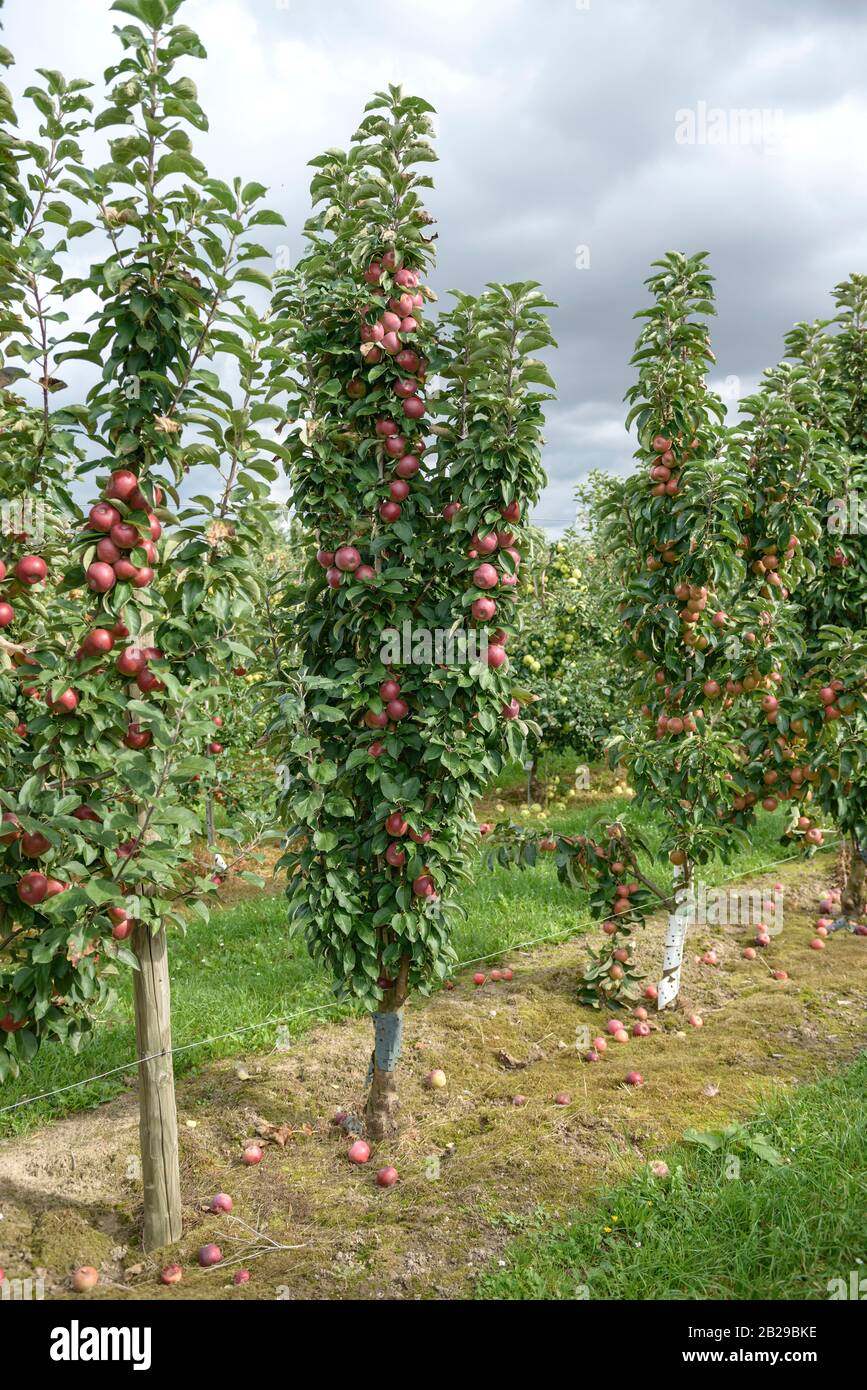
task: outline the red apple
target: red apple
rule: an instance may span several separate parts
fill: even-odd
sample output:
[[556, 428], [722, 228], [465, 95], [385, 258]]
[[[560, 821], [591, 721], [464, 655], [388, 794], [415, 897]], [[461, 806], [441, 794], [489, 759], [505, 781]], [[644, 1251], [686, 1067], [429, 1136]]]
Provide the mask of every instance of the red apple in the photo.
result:
[[242, 1162], [248, 1166], [254, 1166], [260, 1163], [263, 1157], [263, 1151], [261, 1147], [258, 1143], [253, 1142], [245, 1145], [242, 1154]]
[[114, 525], [119, 524], [121, 520], [121, 514], [107, 502], [101, 502], [92, 507], [88, 516], [88, 524], [91, 530], [108, 533]]
[[360, 555], [358, 551], [354, 546], [346, 545], [339, 548], [335, 554], [335, 564], [338, 570], [345, 572], [351, 572], [357, 569], [361, 561]]
[[484, 985], [486, 981], [486, 976], [480, 972], [476, 972], [473, 977], [473, 982], [476, 987]]
[[561, 1106], [566, 1106], [571, 1104], [572, 1098], [570, 1094], [566, 1092], [560, 1092], [554, 1096], [554, 1104]]
[[388, 846], [385, 852], [385, 859], [390, 866], [396, 868], [402, 868], [406, 861], [406, 853], [401, 847], [399, 842], [392, 842]]
[[233, 1200], [228, 1194], [221, 1192], [215, 1195], [211, 1200], [209, 1206], [211, 1211], [215, 1213], [220, 1212], [231, 1212], [233, 1208]]
[[488, 563], [483, 563], [473, 572], [473, 582], [476, 588], [485, 589], [492, 589], [498, 584], [500, 576], [494, 566]]
[[210, 1267], [219, 1263], [222, 1258], [222, 1253], [219, 1247], [215, 1244], [206, 1244], [199, 1248], [197, 1257], [200, 1267]]
[[14, 575], [20, 582], [30, 586], [42, 581], [46, 578], [48, 572], [46, 562], [41, 557], [34, 555], [27, 555], [18, 560], [14, 569]]
[[165, 1285], [173, 1285], [181, 1282], [183, 1273], [182, 1268], [179, 1264], [174, 1263], [165, 1266], [160, 1275], [160, 1282]]
[[104, 593], [109, 591], [116, 582], [116, 575], [111, 565], [101, 561], [95, 561], [88, 566], [86, 573], [86, 583], [91, 590], [97, 593]]
[[105, 493], [107, 498], [127, 502], [138, 487], [138, 477], [130, 470], [122, 469], [113, 472]]
[[41, 857], [51, 849], [50, 841], [40, 832], [25, 832], [21, 837], [21, 849], [23, 856], [36, 858]]
[[130, 646], [118, 655], [115, 665], [119, 673], [124, 676], [133, 677], [139, 674], [146, 667], [147, 659], [143, 651], [138, 646]]
[[351, 1144], [348, 1150], [348, 1158], [350, 1162], [359, 1165], [365, 1164], [369, 1161], [370, 1155], [370, 1146], [363, 1140], [357, 1140]]
[[409, 827], [401, 812], [395, 810], [385, 819], [385, 828], [388, 834], [395, 838], [400, 837], [406, 834]]
[[86, 1266], [82, 1266], [74, 1270], [71, 1279], [72, 1288], [78, 1292], [85, 1292], [95, 1287], [99, 1280], [99, 1273], [94, 1267]]
[[627, 1073], [625, 1078], [626, 1084], [638, 1087], [644, 1085], [644, 1079], [640, 1072], [635, 1071], [631, 1071]]

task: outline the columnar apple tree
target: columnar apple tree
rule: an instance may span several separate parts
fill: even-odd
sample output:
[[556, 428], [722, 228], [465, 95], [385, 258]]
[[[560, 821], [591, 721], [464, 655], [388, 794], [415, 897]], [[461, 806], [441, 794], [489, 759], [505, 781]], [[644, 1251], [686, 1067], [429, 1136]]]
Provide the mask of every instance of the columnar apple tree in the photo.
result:
[[[805, 439], [804, 466], [788, 478], [774, 501], [790, 532], [790, 546], [808, 554], [806, 581], [795, 591], [797, 629], [788, 648], [793, 677], [791, 695], [778, 716], [789, 745], [790, 782], [829, 818], [846, 837], [847, 876], [839, 925], [858, 925], [866, 911], [864, 879], [867, 844], [867, 785], [863, 769], [867, 651], [864, 617], [867, 586], [865, 429], [865, 314], [867, 310], [867, 280], [857, 275], [836, 288], [837, 319], [798, 325], [787, 338], [787, 359], [767, 379], [753, 411], [755, 426], [770, 422], [778, 451]], [[803, 806], [788, 826], [788, 838], [814, 850], [824, 839], [814, 809]]]
[[[379, 1137], [394, 1127], [403, 1006], [411, 991], [429, 992], [454, 964], [448, 916], [475, 829], [472, 798], [521, 746], [526, 728], [508, 669], [506, 645], [513, 631], [522, 524], [543, 480], [540, 458], [541, 401], [549, 378], [533, 354], [551, 341], [536, 285], [491, 286], [479, 299], [462, 296], [436, 333], [425, 312], [435, 296], [425, 282], [434, 251], [421, 193], [431, 180], [421, 171], [433, 158], [428, 104], [393, 87], [373, 98], [349, 154], [332, 151], [316, 160], [312, 194], [322, 210], [308, 223], [309, 252], [276, 293], [277, 318], [301, 377], [289, 450], [292, 503], [310, 541], [305, 581], [287, 620], [301, 632], [301, 668], [288, 682], [275, 732], [279, 757], [291, 776], [283, 797], [292, 848], [286, 856], [292, 921], [304, 930], [311, 952], [333, 972], [338, 991], [373, 1014], [375, 1038], [367, 1111], [367, 1131]], [[466, 639], [470, 660], [448, 650], [448, 638]], [[429, 382], [434, 371], [446, 382], [441, 396], [433, 395]]]
[[[64, 293], [87, 289], [100, 301], [95, 322], [47, 345], [52, 360], [89, 362], [99, 375], [84, 406], [67, 408], [65, 420], [87, 445], [87, 463], [77, 458], [76, 475], [101, 474], [83, 530], [65, 538], [64, 572], [56, 594], [43, 556], [15, 576], [22, 600], [11, 624], [27, 718], [18, 731], [15, 762], [4, 770], [3, 900], [9, 927], [0, 938], [0, 992], [6, 1012], [2, 1062], [11, 1070], [51, 1036], [76, 1040], [92, 1025], [119, 962], [133, 967], [141, 1090], [146, 1245], [160, 1245], [180, 1234], [180, 1202], [171, 1058], [166, 925], [181, 924], [185, 901], [202, 912], [215, 884], [195, 868], [191, 846], [202, 822], [181, 801], [192, 776], [206, 775], [221, 747], [214, 728], [221, 673], [250, 652], [243, 635], [259, 599], [254, 557], [274, 466], [257, 422], [275, 417], [277, 406], [263, 402], [268, 325], [242, 301], [245, 283], [270, 284], [250, 263], [265, 253], [249, 236], [252, 226], [281, 219], [257, 207], [263, 188], [212, 181], [192, 152], [188, 129], [207, 125], [191, 80], [174, 71], [180, 59], [204, 56], [195, 33], [173, 21], [180, 0], [125, 0], [117, 7], [135, 19], [118, 30], [124, 57], [107, 75], [112, 94], [96, 128], [122, 127], [106, 163], [93, 172], [80, 163], [77, 150], [48, 129], [44, 136], [68, 162], [61, 189], [94, 219], [75, 221], [63, 198], [44, 204], [68, 236], [101, 228], [108, 246], [84, 283], [65, 278]], [[181, 504], [178, 488], [191, 468], [217, 470], [219, 489]], [[44, 340], [46, 316], [37, 305], [12, 337], [25, 361], [28, 342]], [[236, 402], [208, 363], [218, 357], [236, 364], [241, 401]], [[29, 230], [15, 268], [25, 274], [40, 249]], [[72, 447], [45, 406], [45, 430], [68, 451]], [[16, 401], [22, 433], [33, 425], [33, 410]], [[37, 608], [45, 578], [55, 606], [47, 614]], [[72, 89], [50, 75], [59, 96]]]

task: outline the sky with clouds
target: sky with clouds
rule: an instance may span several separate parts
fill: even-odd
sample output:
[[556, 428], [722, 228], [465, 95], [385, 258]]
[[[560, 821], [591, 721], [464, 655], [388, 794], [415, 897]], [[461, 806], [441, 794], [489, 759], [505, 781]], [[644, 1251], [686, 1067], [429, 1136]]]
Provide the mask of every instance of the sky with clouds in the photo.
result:
[[[867, 271], [867, 90], [863, 78], [867, 38], [867, 0], [464, 0], [187, 0], [180, 17], [202, 35], [210, 60], [190, 65], [211, 123], [195, 150], [216, 177], [243, 176], [266, 184], [287, 228], [262, 228], [295, 259], [308, 206], [309, 159], [327, 146], [346, 146], [371, 92], [398, 81], [436, 106], [440, 161], [429, 205], [439, 223], [439, 264], [433, 283], [441, 294], [453, 286], [476, 291], [488, 280], [539, 279], [556, 303], [554, 370], [560, 397], [549, 413], [546, 461], [550, 481], [535, 518], [556, 533], [574, 518], [573, 487], [590, 469], [627, 470], [633, 446], [623, 428], [623, 394], [631, 379], [629, 361], [650, 262], [667, 249], [709, 250], [718, 293], [715, 384], [729, 400], [752, 390], [763, 369], [779, 358], [784, 333], [796, 321], [830, 314], [830, 290], [852, 271]], [[35, 66], [51, 67], [96, 81], [118, 55], [109, 0], [5, 0], [5, 41], [18, 58], [9, 79], [17, 104]]]

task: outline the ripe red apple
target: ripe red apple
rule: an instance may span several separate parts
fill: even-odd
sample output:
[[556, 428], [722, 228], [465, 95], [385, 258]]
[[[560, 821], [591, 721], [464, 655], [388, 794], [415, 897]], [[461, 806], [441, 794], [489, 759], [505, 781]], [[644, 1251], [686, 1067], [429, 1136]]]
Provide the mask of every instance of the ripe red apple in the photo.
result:
[[111, 632], [104, 628], [95, 628], [88, 633], [83, 642], [82, 647], [83, 651], [89, 655], [94, 656], [107, 653], [113, 649], [115, 642]]
[[554, 1096], [554, 1103], [560, 1106], [565, 1106], [571, 1104], [572, 1096], [566, 1092], [561, 1092]]
[[757, 958], [757, 952], [755, 948], [747, 946], [743, 949], [742, 954], [743, 958], [750, 960]]
[[210, 1243], [199, 1248], [197, 1257], [200, 1267], [210, 1267], [219, 1263], [222, 1258], [222, 1253], [219, 1247], [215, 1244]]
[[335, 589], [341, 586], [343, 577], [340, 570], [335, 567], [330, 567], [326, 573], [326, 579], [328, 586]]
[[500, 667], [505, 663], [507, 656], [505, 649], [501, 646], [495, 644], [491, 644], [487, 646], [486, 657], [486, 664], [490, 667], [496, 669]]
[[428, 828], [419, 833], [410, 828], [409, 831], [409, 838], [415, 843], [421, 845], [426, 845], [431, 841], [433, 832]]
[[112, 473], [109, 483], [105, 491], [105, 496], [110, 499], [115, 499], [127, 502], [138, 487], [138, 478], [131, 470], [121, 469]]
[[402, 868], [406, 861], [406, 853], [401, 847], [399, 842], [392, 842], [388, 846], [385, 852], [385, 859], [390, 866], [396, 868]]
[[112, 542], [119, 550], [126, 551], [133, 549], [141, 540], [140, 534], [137, 528], [129, 523], [121, 521], [112, 526], [109, 534]]
[[583, 1060], [589, 1063], [593, 1063], [601, 1060], [600, 1055], [597, 1050], [591, 1048], [583, 1054]]
[[329, 569], [334, 565], [335, 553], [333, 552], [320, 549], [316, 553], [316, 561], [322, 568]]
[[621, 1027], [614, 1035], [614, 1041], [622, 1044], [627, 1043], [629, 1039], [629, 1035], [625, 1028]]
[[385, 828], [388, 834], [395, 838], [400, 837], [406, 834], [409, 827], [401, 812], [395, 810], [385, 819]]
[[483, 563], [477, 567], [473, 574], [473, 582], [476, 588], [484, 589], [485, 590], [494, 588], [498, 584], [500, 576], [494, 566], [488, 563]]
[[249, 1282], [251, 1278], [251, 1274], [249, 1270], [241, 1267], [234, 1272], [232, 1281], [234, 1285], [241, 1285]]
[[606, 1032], [610, 1035], [614, 1036], [619, 1032], [623, 1030], [623, 1025], [621, 1020], [617, 1019], [610, 1019], [606, 1025]]
[[495, 601], [488, 597], [480, 597], [474, 601], [471, 607], [471, 611], [474, 618], [478, 621], [482, 621], [486, 622], [493, 618], [497, 610], [497, 606]]
[[214, 755], [218, 755], [222, 753], [223, 749], [223, 745], [218, 742], [210, 742], [208, 745], [208, 752]]
[[388, 1166], [379, 1170], [376, 1175], [376, 1181], [379, 1186], [384, 1187], [392, 1187], [398, 1180], [398, 1170], [392, 1166]]
[[357, 569], [361, 561], [360, 555], [358, 551], [355, 547], [348, 545], [344, 545], [337, 550], [335, 554], [335, 564], [338, 570], [345, 572], [351, 572]]
[[382, 699], [387, 702], [399, 697], [401, 688], [400, 684], [395, 680], [390, 678], [382, 682], [379, 687], [379, 693]]
[[211, 1200], [209, 1205], [212, 1212], [231, 1212], [233, 1208], [233, 1200], [228, 1194], [221, 1192], [215, 1195]]
[[639, 1087], [644, 1084], [644, 1079], [640, 1072], [636, 1071], [631, 1071], [626, 1074], [625, 1080], [628, 1085]]
[[703, 1019], [697, 1014], [691, 1014], [687, 1020], [690, 1025], [695, 1028], [701, 1028], [703, 1025]]
[[399, 477], [390, 481], [389, 485], [389, 492], [391, 498], [395, 504], [405, 501], [411, 491], [409, 485], [403, 478]]
[[400, 479], [410, 479], [418, 473], [420, 465], [420, 461], [417, 455], [409, 453], [399, 458], [395, 466], [395, 471]]
[[517, 500], [512, 502], [500, 509], [500, 515], [506, 520], [514, 523], [520, 519], [520, 505]]
[[354, 577], [361, 582], [372, 582], [376, 577], [376, 572], [370, 565], [364, 564], [360, 564], [354, 574]]
[[363, 1140], [357, 1140], [351, 1144], [348, 1150], [348, 1158], [350, 1162], [359, 1165], [365, 1164], [369, 1161], [370, 1155], [370, 1146]]
[[142, 728], [139, 723], [133, 722], [128, 725], [127, 731], [122, 741], [126, 747], [136, 751], [140, 751], [150, 746], [152, 739], [152, 735], [150, 731]]
[[424, 416], [426, 407], [422, 398], [416, 395], [412, 395], [403, 401], [402, 412], [407, 419], [416, 420], [420, 419]]
[[442, 514], [445, 520], [449, 522], [461, 511], [461, 505], [454, 501], [445, 504]]
[[711, 949], [706, 951], [701, 957], [702, 963], [711, 966], [715, 966], [720, 962], [716, 952]]
[[385, 746], [380, 741], [376, 740], [368, 747], [368, 752], [371, 757], [378, 758], [382, 756], [386, 751]]
[[817, 936], [809, 943], [811, 949], [819, 951], [825, 949], [825, 942], [821, 937]]
[[412, 885], [413, 894], [419, 897], [433, 897], [435, 891], [433, 882], [429, 874], [423, 873], [414, 879]]
[[647, 1022], [638, 1020], [633, 1026], [632, 1032], [634, 1037], [644, 1037], [649, 1036], [651, 1031], [650, 1026]]
[[120, 674], [130, 677], [136, 676], [143, 670], [147, 663], [147, 659], [143, 651], [138, 646], [130, 646], [120, 653], [116, 661], [116, 668]]
[[86, 1266], [82, 1266], [74, 1270], [71, 1277], [72, 1288], [78, 1292], [85, 1292], [95, 1287], [99, 1280], [99, 1273], [94, 1267]]
[[520, 706], [518, 700], [514, 698], [508, 704], [501, 705], [501, 715], [504, 720], [510, 721], [516, 719], [520, 712]]
[[174, 1263], [165, 1266], [160, 1275], [160, 1282], [165, 1285], [173, 1285], [181, 1282], [183, 1273], [182, 1267], [178, 1264]]
[[648, 1017], [648, 1011], [642, 1006], [638, 1006], [633, 1011], [634, 1017], [640, 1021], [646, 1021]]
[[9, 844], [14, 842], [21, 835], [20, 826], [20, 822], [17, 816], [12, 811], [4, 811], [0, 820], [0, 824], [6, 824], [12, 827], [8, 832], [4, 832], [0, 837], [0, 844]]
[[788, 979], [788, 973], [784, 970], [775, 970], [773, 973], [773, 978], [778, 981], [783, 982]]
[[86, 583], [91, 590], [97, 593], [104, 593], [109, 591], [116, 582], [116, 575], [111, 565], [101, 561], [94, 561], [88, 567], [86, 574]]
[[131, 577], [132, 586], [139, 589], [149, 586], [153, 579], [154, 575], [153, 569], [149, 566], [140, 566]]
[[410, 712], [409, 706], [406, 701], [401, 698], [388, 700], [386, 708], [389, 717], [393, 722], [398, 722], [406, 718]]
[[20, 582], [30, 586], [42, 581], [46, 578], [48, 572], [46, 562], [41, 557], [34, 555], [27, 555], [18, 560], [14, 569], [14, 575]]
[[473, 982], [476, 987], [484, 985], [486, 981], [486, 976], [480, 972], [476, 972], [473, 977]]
[[126, 940], [132, 933], [134, 924], [128, 920], [124, 920], [116, 925], [112, 930], [112, 937], [116, 940]]
[[389, 721], [387, 712], [385, 710], [381, 711], [368, 710], [365, 714], [364, 719], [365, 724], [368, 728], [375, 729], [383, 729], [387, 727]]
[[27, 857], [39, 858], [50, 850], [52, 843], [40, 832], [25, 832], [21, 837], [21, 851]]
[[8, 627], [14, 621], [14, 611], [12, 607], [8, 602], [0, 601], [0, 628]]
[[263, 1157], [263, 1151], [261, 1147], [258, 1143], [250, 1143], [244, 1146], [242, 1154], [242, 1162], [248, 1166], [254, 1166], [261, 1162]]
[[110, 503], [102, 502], [93, 506], [88, 515], [88, 524], [91, 530], [108, 533], [114, 525], [119, 524], [121, 520], [121, 514]]

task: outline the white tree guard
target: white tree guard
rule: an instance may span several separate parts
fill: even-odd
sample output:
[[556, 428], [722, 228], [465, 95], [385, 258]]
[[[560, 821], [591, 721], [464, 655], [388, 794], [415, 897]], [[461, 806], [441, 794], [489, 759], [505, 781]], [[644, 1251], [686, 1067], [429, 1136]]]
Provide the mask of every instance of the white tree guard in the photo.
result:
[[674, 882], [676, 902], [675, 909], [669, 916], [665, 942], [661, 977], [658, 984], [657, 1010], [661, 1010], [672, 1004], [678, 997], [684, 946], [691, 913], [691, 895], [685, 867], [674, 866]]

